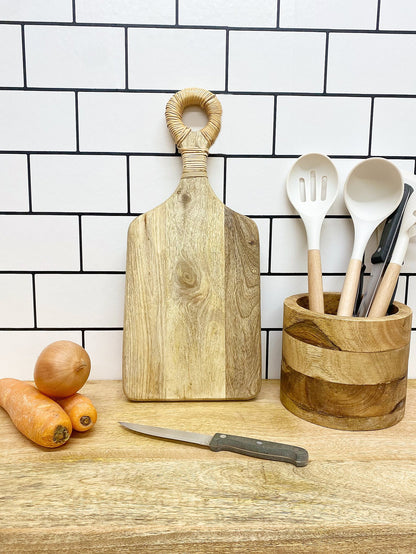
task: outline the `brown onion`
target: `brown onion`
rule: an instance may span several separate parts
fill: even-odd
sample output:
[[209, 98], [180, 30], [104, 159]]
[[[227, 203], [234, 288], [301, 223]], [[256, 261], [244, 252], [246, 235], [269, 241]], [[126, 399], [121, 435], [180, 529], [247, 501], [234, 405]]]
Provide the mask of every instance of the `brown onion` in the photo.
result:
[[37, 360], [34, 371], [34, 380], [37, 387], [42, 393], [48, 396], [61, 398], [69, 396], [75, 393], [84, 385], [88, 378], [91, 367], [91, 362], [88, 353], [79, 345], [71, 341], [61, 340], [50, 344], [42, 351]]

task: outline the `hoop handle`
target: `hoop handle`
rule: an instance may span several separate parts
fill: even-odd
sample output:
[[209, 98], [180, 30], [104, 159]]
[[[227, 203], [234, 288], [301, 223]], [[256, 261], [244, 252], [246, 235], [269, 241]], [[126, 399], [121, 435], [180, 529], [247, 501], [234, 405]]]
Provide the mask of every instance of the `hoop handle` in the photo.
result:
[[[208, 150], [217, 137], [220, 130], [222, 109], [220, 102], [214, 94], [208, 90], [197, 88], [186, 88], [173, 95], [167, 104], [165, 113], [167, 124], [173, 138], [180, 150], [184, 141], [190, 133], [195, 133], [199, 138], [203, 137], [204, 147]], [[206, 113], [208, 117], [208, 122], [202, 130], [194, 131], [185, 125], [182, 120], [182, 116], [185, 108], [192, 105], [196, 105], [201, 107]]]

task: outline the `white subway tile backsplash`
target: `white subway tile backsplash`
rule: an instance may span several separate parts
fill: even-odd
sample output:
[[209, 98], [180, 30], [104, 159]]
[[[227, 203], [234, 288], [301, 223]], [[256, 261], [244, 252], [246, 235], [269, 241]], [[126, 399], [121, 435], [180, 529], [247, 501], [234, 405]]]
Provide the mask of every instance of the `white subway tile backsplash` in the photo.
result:
[[122, 347], [123, 335], [122, 331], [91, 331], [87, 330], [85, 333], [85, 348], [89, 355], [91, 360], [91, 366], [90, 379], [94, 380], [111, 379], [121, 380], [122, 374]]
[[374, 156], [415, 156], [415, 150], [413, 137], [416, 126], [416, 98], [375, 98], [374, 103], [373, 130], [371, 153]]
[[27, 81], [29, 86], [33, 87], [82, 88], [125, 88], [125, 81], [124, 30], [120, 28], [103, 27], [45, 26], [38, 26], [30, 25], [25, 27]]
[[125, 156], [75, 155], [41, 155], [31, 155], [31, 177], [32, 205], [34, 211], [79, 212], [127, 212], [127, 162]]
[[271, 331], [269, 332], [268, 371], [268, 379], [279, 379], [281, 372], [282, 348], [282, 331]]
[[73, 16], [72, 11], [72, 0], [1, 0], [0, 5], [0, 21], [9, 21], [64, 22], [72, 21]]
[[36, 290], [37, 319], [39, 327], [84, 328], [100, 328], [123, 327], [124, 291], [124, 275], [114, 274], [69, 274], [57, 275], [41, 274], [36, 276], [35, 282]]
[[2, 131], [0, 135], [0, 150], [38, 150], [42, 151], [51, 150], [75, 150], [76, 141], [75, 122], [75, 98], [73, 92], [20, 91], [0, 90], [0, 122]]
[[134, 216], [83, 216], [82, 221], [83, 266], [84, 271], [125, 271], [126, 267], [126, 255], [127, 235], [128, 227]]
[[411, 31], [416, 30], [416, 3], [412, 0], [382, 0], [380, 10], [380, 18], [379, 27], [383, 30], [406, 30]]
[[30, 327], [34, 327], [33, 297], [32, 276], [25, 274], [2, 274], [0, 277], [0, 328], [9, 328]]
[[0, 25], [0, 86], [18, 87], [23, 86], [23, 67], [22, 44], [22, 38], [21, 27], [16, 25]]
[[[304, 224], [300, 218], [290, 218], [288, 219], [273, 219], [272, 249], [272, 272], [279, 273], [307, 273], [307, 239]], [[353, 242], [353, 226], [350, 219], [326, 218], [323, 223], [321, 234], [321, 261], [323, 273], [341, 273], [346, 271], [352, 250]]]
[[276, 154], [301, 154], [309, 152], [322, 152], [328, 155], [367, 155], [369, 146], [370, 114], [371, 103], [370, 98], [309, 96], [280, 96], [277, 101]]
[[6, 270], [33, 271], [66, 271], [79, 270], [79, 244], [78, 221], [76, 216], [11, 215], [0, 215], [0, 257], [2, 269]]
[[33, 381], [34, 368], [38, 357], [42, 350], [51, 343], [60, 340], [69, 340], [77, 343], [81, 345], [82, 341], [81, 331], [50, 331], [38, 330], [22, 331], [24, 330], [10, 331], [0, 331], [0, 366], [1, 376]]
[[223, 111], [221, 129], [220, 133], [210, 150], [211, 153], [240, 154], [272, 154], [274, 100], [272, 96], [240, 95], [225, 95], [219, 94], [218, 98], [221, 102]]
[[27, 156], [23, 154], [0, 154], [0, 211], [28, 211], [29, 206], [27, 163]]
[[159, 0], [151, 2], [147, 0], [115, 0], [103, 2], [102, 0], [76, 0], [76, 21], [80, 22], [126, 24], [145, 24], [156, 25], [163, 24], [170, 25], [175, 23], [175, 0]]
[[410, 346], [409, 360], [408, 371], [408, 378], [411, 379], [416, 379], [416, 331], [412, 331], [411, 335]]
[[277, 15], [277, 3], [273, 0], [228, 0], [226, 3], [221, 0], [210, 0], [210, 3], [203, 0], [180, 0], [179, 7], [179, 22], [182, 25], [244, 27], [266, 27], [264, 28], [276, 27]]
[[[416, 278], [415, 276], [411, 276], [409, 277], [408, 290], [407, 305], [411, 308], [414, 313], [416, 310]], [[413, 327], [415, 326], [413, 322]]]
[[416, 76], [409, 69], [412, 65], [416, 55], [416, 36], [407, 34], [399, 35], [388, 34], [332, 33], [329, 40], [327, 91], [332, 92], [372, 94], [413, 94], [416, 87]]
[[79, 120], [80, 150], [94, 152], [174, 152], [175, 148], [166, 125], [164, 113], [166, 104], [170, 98], [171, 94], [139, 93], [98, 92], [80, 92], [79, 97]]
[[270, 218], [253, 218], [253, 220], [256, 224], [258, 228], [259, 233], [260, 251], [260, 273], [267, 273], [269, 268], [268, 269], [269, 261], [269, 253], [270, 231]]
[[225, 31], [219, 30], [169, 29], [156, 29], [134, 28], [129, 30], [128, 38], [129, 56], [128, 60], [129, 74], [129, 88], [138, 89], [160, 89], [175, 90], [195, 86], [212, 90], [223, 90], [225, 85], [225, 46], [226, 36]]
[[[175, 190], [180, 180], [182, 171], [182, 162], [180, 156], [130, 156], [130, 195], [131, 211], [134, 213], [143, 213], [152, 209], [166, 200]], [[207, 169], [209, 181], [216, 195], [222, 200], [223, 196], [224, 166], [224, 162], [223, 158], [217, 157], [208, 157]]]
[[315, 0], [280, 0], [280, 27], [285, 28], [315, 28], [322, 29], [326, 28], [335, 29], [375, 29], [377, 16], [377, 0], [350, 0], [346, 2], [343, 0], [321, 0], [318, 2]]
[[261, 32], [245, 31], [230, 31], [229, 61], [229, 89], [233, 91], [268, 91], [291, 92], [322, 92], [324, 84], [324, 65], [326, 37], [324, 33], [302, 33], [259, 31]]

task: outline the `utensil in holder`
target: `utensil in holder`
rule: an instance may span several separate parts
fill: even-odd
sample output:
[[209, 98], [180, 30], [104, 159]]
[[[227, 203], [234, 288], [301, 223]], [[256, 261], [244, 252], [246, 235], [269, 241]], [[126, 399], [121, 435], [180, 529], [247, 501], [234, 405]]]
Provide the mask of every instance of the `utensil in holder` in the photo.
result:
[[340, 295], [335, 293], [324, 293], [325, 314], [321, 314], [308, 310], [308, 294], [300, 294], [287, 298], [284, 303], [281, 380], [281, 401], [288, 410], [303, 419], [327, 427], [346, 430], [372, 430], [385, 428], [396, 424], [403, 418], [405, 407], [409, 350], [411, 330], [412, 310], [402, 303], [395, 302], [388, 316], [377, 318], [344, 317], [336, 316]]

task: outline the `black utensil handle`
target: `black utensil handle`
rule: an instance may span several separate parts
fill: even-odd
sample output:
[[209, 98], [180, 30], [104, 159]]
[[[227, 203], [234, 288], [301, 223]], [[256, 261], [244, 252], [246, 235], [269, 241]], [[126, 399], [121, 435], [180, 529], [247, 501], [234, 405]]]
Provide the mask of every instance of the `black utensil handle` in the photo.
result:
[[273, 461], [278, 461], [287, 462], [299, 467], [307, 466], [308, 460], [308, 453], [305, 449], [295, 446], [250, 438], [218, 433], [214, 435], [209, 447], [213, 451], [228, 451]]
[[400, 227], [400, 223], [403, 216], [403, 213], [409, 198], [413, 191], [413, 188], [409, 185], [405, 183], [404, 186], [404, 191], [402, 199], [399, 205], [393, 213], [386, 220], [382, 233], [379, 245], [371, 258], [371, 262], [375, 264], [389, 261], [388, 256], [393, 251]]

